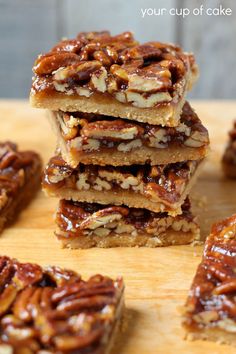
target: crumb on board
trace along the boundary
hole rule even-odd
[[[192,199],[196,204],[197,206],[201,208],[205,208],[207,205],[207,201],[208,203],[207,197],[204,195],[194,194],[196,195],[192,195]]]

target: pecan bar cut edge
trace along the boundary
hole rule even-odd
[[[69,200],[91,203],[125,205],[136,208],[145,208],[157,212],[168,212],[169,215],[176,215],[181,214],[181,206],[198,177],[204,162],[203,160],[193,161],[186,161],[182,163],[154,166],[146,165],[142,166],[138,165],[117,167],[107,166],[83,165],[79,165],[77,169],[73,169],[66,164],[60,155],[51,158],[44,172],[43,185],[43,189],[47,195]]]
[[[155,213],[148,210],[142,209],[129,208],[125,206],[104,205],[72,202],[73,201],[60,200],[58,209],[55,218],[57,228],[55,234],[64,247],[73,248],[84,248],[99,247],[103,248],[120,247],[137,247],[135,246],[157,247],[173,245],[187,244],[200,240],[200,234],[199,227],[190,209],[190,203],[187,198],[182,207],[182,214],[175,217],[170,216],[166,213]]]
[[[111,124],[110,117],[90,115],[85,120],[82,113],[76,112],[76,114],[59,112],[48,111],[48,118],[57,138],[57,145],[61,152],[63,158],[71,167],[76,168],[79,163],[101,165],[101,166],[108,165],[119,166],[150,163],[152,165],[166,164],[190,160],[196,160],[204,158],[207,154],[209,149],[209,137],[206,129],[188,103],[185,103],[181,118],[181,122],[180,126],[176,128],[172,128],[157,126],[134,122],[127,120],[113,119],[114,124],[110,131],[115,135],[112,129],[118,131],[113,127],[117,124],[130,127],[138,132],[138,135],[132,139],[123,140],[114,138],[109,140],[100,138],[101,139],[83,135],[83,125],[88,129],[91,125],[89,119],[93,119],[93,128],[96,133],[96,128],[100,134],[104,131],[99,124],[101,120],[106,123]],[[67,122],[64,121],[66,115]],[[76,118],[81,116],[83,118]]]

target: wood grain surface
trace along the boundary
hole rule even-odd
[[[93,249],[87,250],[67,250],[61,249],[53,234],[54,227],[53,216],[58,200],[46,198],[41,191],[28,208],[24,210],[11,228],[5,229],[0,238],[0,253],[17,258],[21,261],[36,262],[42,265],[53,264],[74,269],[86,277],[94,273],[102,273],[112,276],[123,275],[126,283],[126,326],[118,339],[114,353],[118,354],[177,354],[223,353],[234,354],[236,349],[229,346],[199,341],[193,342],[184,342],[179,307],[183,305],[191,282],[201,258],[202,247],[180,246],[154,249],[140,248]],[[202,120],[209,129],[211,141],[211,152],[199,180],[192,193],[194,209],[199,215],[203,237],[207,234],[212,222],[236,212],[236,182],[227,180],[222,175],[220,161],[227,137],[227,133],[236,114],[236,101],[193,101],[192,104]],[[26,101],[5,101],[0,101],[0,140],[5,141],[10,139],[18,143],[21,149],[33,149],[40,152],[45,162],[53,153],[55,146],[55,139],[43,111],[31,109]]]

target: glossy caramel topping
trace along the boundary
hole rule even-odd
[[[7,201],[17,195],[18,192],[25,183],[30,172],[34,170],[41,162],[38,154],[31,151],[27,151],[19,152],[16,145],[10,142],[0,143],[0,210],[7,205]],[[4,199],[6,201],[3,203]]]
[[[103,352],[112,330],[115,320],[115,311],[119,303],[123,290],[123,284],[121,279],[114,280],[98,275],[93,276],[86,281],[82,280],[79,274],[69,270],[64,270],[58,267],[48,267],[44,269],[37,265],[31,264],[23,264],[7,257],[0,257],[0,352],[3,344],[7,345],[16,353],[37,353],[41,350],[50,353],[88,353]]]
[[[181,95],[180,91],[186,88],[186,75],[192,70],[197,70],[194,58],[191,54],[184,53],[180,47],[170,44],[155,42],[150,42],[143,44],[138,43],[130,32],[125,32],[116,36],[111,36],[107,30],[102,32],[96,32],[80,33],[75,39],[62,41],[46,54],[39,56],[35,63],[33,70],[36,76],[33,86],[33,90],[47,89],[47,85],[51,78],[54,90],[68,94],[77,94],[88,97],[94,92],[105,92],[114,96],[118,100],[122,102],[132,102],[136,105],[142,107],[152,106],[161,102],[169,102],[175,96]],[[165,95],[149,97],[158,92],[167,93]],[[118,92],[123,92],[124,96],[115,95]],[[80,90],[81,87],[87,90]],[[46,78],[45,84],[43,78]],[[140,94],[143,95],[140,99]]]
[[[196,328],[202,328],[206,326],[218,326],[222,329],[227,330],[229,323],[235,332],[236,324],[236,213],[235,215],[213,225],[211,232],[206,241],[203,258],[201,263],[198,268],[190,292],[186,305],[186,313],[185,322],[186,326]]]
[[[143,166],[137,165],[119,167],[91,165],[86,165],[80,164],[75,170],[67,165],[59,155],[51,158],[44,172],[43,183],[43,187],[50,190],[62,188],[83,189],[90,189],[102,190],[105,182],[105,189],[111,190],[120,189],[131,190],[138,193],[144,194],[147,198],[154,199],[159,198],[170,203],[177,202],[183,193],[186,186],[196,169],[200,161],[190,161],[166,165],[151,166],[147,165]]]
[[[175,128],[164,127],[142,123],[95,114],[86,114],[79,112],[74,113],[54,112],[54,115],[60,126],[62,136],[67,141],[72,142],[69,146],[73,149],[75,144],[77,150],[86,150],[90,141],[89,151],[93,149],[98,150],[104,147],[111,148],[125,149],[125,146],[119,145],[122,141],[127,142],[141,140],[142,144],[154,148],[163,148],[167,147],[171,144],[175,144],[196,147],[205,146],[209,144],[209,138],[207,130],[202,124],[196,113],[192,109],[187,101],[184,105],[179,126]],[[93,140],[98,140],[97,144]]]

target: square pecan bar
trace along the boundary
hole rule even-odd
[[[223,170],[226,176],[230,178],[236,178],[236,119],[233,124],[233,128],[232,129],[229,133],[229,141],[223,156],[222,162],[223,168]]]
[[[7,142],[5,143],[0,143],[0,230],[1,232],[5,224],[13,220],[17,213],[26,206],[40,187],[41,180],[42,166],[41,160],[38,154],[32,151],[18,151],[17,145],[11,142]]]
[[[79,112],[71,113],[59,111],[50,112],[49,116],[57,136],[58,140],[58,146],[62,154],[63,159],[72,167],[77,167],[78,163],[90,164],[119,166],[150,163],[152,165],[166,164],[190,160],[197,160],[205,157],[207,153],[209,145],[209,138],[207,129],[203,126],[200,120],[189,104],[186,101],[182,112],[179,126],[174,128],[151,125],[147,123],[142,123],[95,114],[88,114]]]
[[[56,235],[64,247],[75,248],[81,248],[100,247],[104,248],[115,247],[129,247],[138,246],[155,247],[186,244],[199,239],[200,235],[197,223],[190,210],[190,203],[187,198],[182,207],[182,214],[174,217],[170,216],[166,213],[156,213],[146,209],[132,208],[121,206],[82,203],[64,200],[60,200],[59,206],[56,216],[56,222],[57,226]]]
[[[33,68],[34,76],[31,92],[31,104],[35,107],[73,112],[78,111],[89,113],[96,113],[144,122],[169,126],[178,126],[180,115],[185,99],[186,93],[198,77],[198,69],[192,54],[184,53],[180,47],[170,44],[155,42],[150,42],[140,45],[129,31],[112,37],[108,31],[100,32],[79,33],[75,39],[61,41],[49,52],[38,57]]]
[[[213,225],[211,232],[206,241],[202,261],[197,270],[185,307],[184,320],[183,324],[187,332],[187,338],[192,339],[203,339],[236,345],[236,251],[236,213],[235,215]]]
[[[99,275],[92,276],[85,282],[78,273],[52,266],[42,268],[38,265],[28,263],[24,264],[7,257],[0,257],[0,353],[24,353],[31,354],[42,353],[93,354],[98,353],[105,354],[109,353],[113,342],[115,333],[118,329],[124,306],[124,285],[121,277],[115,280]]]
[[[117,167],[109,166],[85,165],[80,164],[75,170],[64,162],[60,155],[51,158],[44,172],[43,183],[43,188],[48,196],[55,196],[64,199],[92,203],[123,205],[136,208],[143,208],[157,212],[168,212],[169,215],[176,215],[181,214],[181,207],[196,179],[199,174],[202,161],[190,161],[173,164],[152,166],[146,165],[119,166]]]

